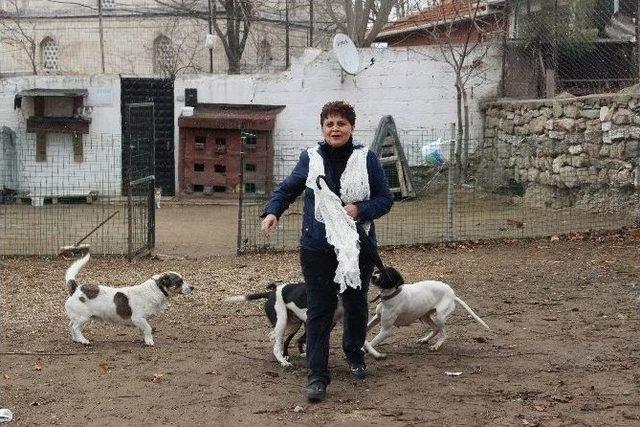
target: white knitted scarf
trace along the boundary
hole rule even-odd
[[[369,150],[365,147],[355,148],[348,160],[340,181],[341,194],[340,198],[330,190],[324,181],[320,180],[320,188],[317,184],[317,177],[324,174],[324,165],[322,157],[319,152],[319,146],[307,149],[309,157],[309,169],[306,186],[314,191],[315,201],[315,219],[325,225],[327,241],[335,248],[338,264],[335,275],[334,281],[340,285],[339,294],[345,291],[347,286],[357,289],[361,287],[359,264],[359,255],[360,249],[359,238],[355,222],[346,212],[342,205],[370,199],[370,191],[367,166],[367,154]],[[368,233],[370,224],[368,223],[363,226]]]

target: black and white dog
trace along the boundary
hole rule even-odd
[[[392,335],[394,326],[406,326],[418,321],[431,327],[431,331],[417,342],[426,343],[433,338],[438,337],[436,341],[430,348],[435,351],[446,341],[445,322],[448,316],[454,311],[456,302],[460,304],[479,324],[490,330],[489,326],[479,317],[470,308],[463,300],[456,296],[452,288],[443,282],[426,280],[411,284],[404,284],[404,280],[398,271],[391,267],[381,268],[372,278],[372,284],[380,288],[380,295],[376,298],[381,300],[377,306],[375,315],[370,319],[367,327],[368,331],[380,322],[381,330],[370,342],[365,341],[365,349],[376,358],[383,358],[387,355],[377,352],[374,347]]]
[[[227,297],[225,301],[238,302],[266,299],[264,306],[265,313],[273,328],[269,335],[273,345],[273,353],[280,364],[284,367],[292,366],[288,356],[288,348],[292,339],[307,319],[307,286],[302,281],[277,285],[269,284],[266,292]],[[306,331],[297,340],[298,349],[303,357],[306,344]],[[333,318],[336,322],[342,318],[343,309],[340,298]]]
[[[137,326],[143,334],[145,345],[154,346],[152,331],[147,319],[160,313],[167,303],[170,296],[189,293],[194,289],[178,273],[170,271],[155,275],[139,285],[115,288],[99,285],[79,284],[75,278],[79,271],[89,260],[90,255],[88,251],[83,257],[75,261],[67,270],[65,276],[65,282],[68,286],[69,294],[65,304],[65,309],[70,321],[69,326],[72,340],[89,346],[89,341],[82,333],[81,329],[84,324],[93,318],[119,323],[123,323]]]

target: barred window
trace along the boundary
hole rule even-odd
[[[57,44],[52,38],[48,37],[41,42],[42,66],[45,70],[50,70],[54,71],[59,69],[59,49]]]
[[[156,38],[154,42],[154,73],[166,73],[171,71],[174,60],[174,50],[172,41],[167,36],[161,35]]]
[[[105,9],[114,9],[115,7],[115,0],[101,0],[102,4],[102,7]]]

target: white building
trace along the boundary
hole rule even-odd
[[[162,76],[210,71],[210,54],[204,42],[209,31],[207,1],[201,0],[193,3],[199,18],[190,17],[182,11],[162,6],[153,0],[101,0],[100,9],[96,0],[86,0],[53,2],[45,0],[0,0],[0,31],[0,77],[35,73],[42,74],[118,74],[132,76]],[[248,71],[281,69],[285,64],[285,25],[282,0],[272,0],[268,2],[260,2],[260,9],[255,13],[241,62],[241,71]],[[306,7],[292,5],[289,20],[290,52],[294,54],[302,51],[308,43],[308,20]],[[212,52],[214,73],[225,73],[229,67],[223,44],[213,29],[214,45]],[[212,12],[211,16],[225,32],[226,20],[219,6],[217,13]],[[326,44],[327,38],[316,30],[315,45]]]
[[[34,205],[42,204],[44,198],[63,196],[117,196],[121,194],[122,174],[122,147],[120,135],[120,80],[118,76],[79,77],[41,76],[27,76],[0,80],[0,135],[0,190],[16,192],[21,196],[30,198]],[[37,108],[37,97],[42,100],[41,106]],[[82,104],[81,109],[75,108],[77,102]]]

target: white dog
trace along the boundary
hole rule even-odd
[[[379,296],[381,301],[376,308],[376,312],[369,322],[367,328],[369,330],[380,322],[381,330],[370,342],[365,341],[365,349],[376,358],[382,358],[387,356],[375,350],[374,346],[380,343],[392,335],[394,326],[404,326],[409,325],[419,320],[433,329],[417,342],[426,343],[434,337],[438,337],[436,341],[430,348],[435,351],[441,346],[446,339],[445,324],[446,319],[454,311],[456,301],[479,323],[490,330],[486,323],[472,311],[470,307],[461,299],[456,296],[452,288],[443,282],[435,281],[423,281],[411,284],[403,284],[403,280],[399,273],[393,268],[385,268],[381,274],[374,275],[371,282],[380,288],[381,292]]]
[[[138,285],[125,287],[115,288],[99,285],[81,285],[74,279],[79,271],[89,260],[91,254],[87,253],[84,257],[77,260],[66,270],[65,281],[69,289],[69,295],[65,304],[65,309],[70,321],[69,325],[71,337],[75,341],[86,345],[90,344],[89,340],[83,335],[81,329],[84,324],[92,318],[96,318],[107,321],[136,325],[143,333],[145,345],[154,346],[152,331],[147,319],[160,313],[172,295],[190,293],[193,289],[179,274],[171,271],[158,274]]]

